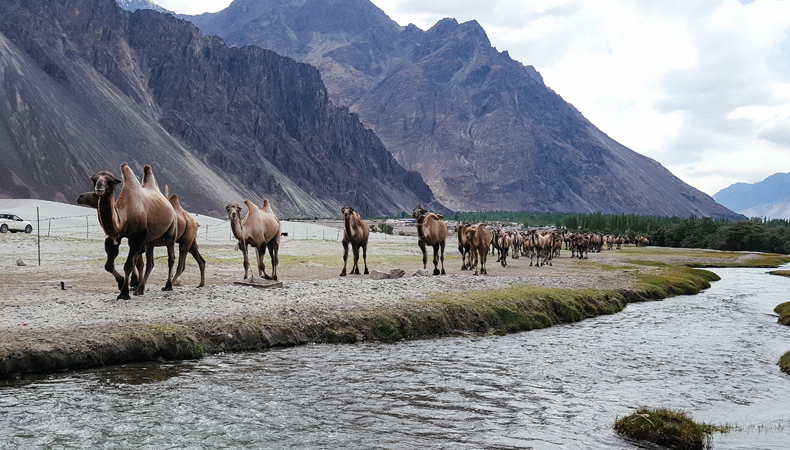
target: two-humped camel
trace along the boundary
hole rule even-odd
[[[350,274],[360,274],[358,263],[360,246],[362,248],[363,254],[364,274],[370,274],[366,262],[366,254],[369,235],[369,229],[367,225],[353,208],[346,206],[341,209],[344,219],[344,234],[342,242],[344,251],[343,256],[344,265],[340,276],[346,276],[347,262],[349,250],[349,244],[351,245],[353,253],[353,266]]]
[[[473,225],[468,223],[464,224],[459,223],[453,228],[457,236],[458,244],[458,249],[462,256],[462,261],[461,270],[467,270],[472,268],[472,255],[470,245],[466,236],[466,230]]]
[[[100,223],[107,236],[105,247],[108,256],[105,269],[114,275],[119,284],[120,293],[117,299],[129,299],[130,276],[134,269],[137,258],[145,249],[146,257],[145,272],[134,291],[134,295],[142,295],[149,275],[154,265],[154,245],[168,245],[168,280],[163,290],[172,290],[172,270],[174,262],[174,246],[178,222],[174,209],[157,187],[150,166],[145,166],[144,170],[148,183],[143,187],[126,162],[121,167],[121,180],[117,179],[111,172],[101,171],[91,177],[98,200],[96,204]],[[114,261],[122,238],[127,238],[129,245],[129,252],[124,267],[123,278],[115,271]],[[122,188],[117,200],[114,195],[116,186],[122,183]]]
[[[172,194],[168,200],[176,212],[178,221],[176,242],[179,246],[179,254],[176,272],[172,280],[172,285],[179,285],[178,279],[185,269],[187,253],[192,254],[199,267],[201,280],[198,287],[203,287],[205,283],[205,268],[206,264],[199,252],[196,238],[199,225],[190,214],[181,207],[177,194]],[[114,269],[114,261],[118,253],[118,246],[113,243],[113,239],[108,237],[105,242],[105,248],[108,258],[105,268],[109,272],[113,273],[119,283],[119,290],[123,285],[123,277]],[[143,270],[143,261],[139,253],[135,258],[135,264],[129,282],[130,288],[135,288],[139,283]],[[77,200],[77,204],[85,205],[97,209],[99,197],[93,192],[87,192],[80,195]]]
[[[474,275],[483,274],[487,274],[486,264],[489,248],[493,240],[493,232],[487,228],[487,224],[483,223],[478,223],[477,225],[468,227],[465,231],[466,239],[470,246],[470,253],[474,258],[474,262],[472,266],[474,269]],[[480,270],[478,273],[478,262],[480,262]]]
[[[423,258],[424,269],[427,269],[427,256],[426,245],[432,245],[434,254],[433,260],[434,268],[433,275],[446,274],[444,267],[444,255],[447,233],[448,233],[446,224],[442,221],[443,215],[430,213],[426,208],[419,206],[413,210],[412,217],[417,220],[417,229],[419,238],[418,244],[422,252]],[[438,266],[439,260],[441,260],[441,271],[439,271]]]
[[[244,259],[243,265],[245,270],[244,279],[253,279],[252,274],[249,270],[249,265],[247,246],[251,245],[257,249],[258,272],[266,279],[277,280],[277,269],[281,230],[281,223],[272,210],[269,201],[265,199],[261,209],[248,200],[243,201],[248,209],[248,214],[242,218],[240,204],[231,204],[226,206],[226,211],[231,224],[232,231],[237,240]],[[272,266],[272,276],[266,275],[264,257],[267,247],[269,249]]]

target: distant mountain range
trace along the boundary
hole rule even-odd
[[[753,184],[741,183],[736,183],[716,193],[713,198],[721,204],[748,217],[761,217],[790,219],[790,173],[776,173],[761,181]]]
[[[712,198],[678,179],[660,164],[617,143],[583,117],[581,113],[545,85],[539,73],[493,48],[478,22],[457,23],[454,19],[444,19],[425,32],[414,26],[400,26],[368,0],[235,0],[228,8],[220,12],[187,17],[208,34],[217,35],[233,46],[257,45],[318,67],[332,100],[358,114],[367,127],[373,129],[401,165],[419,172],[441,202],[454,210],[510,210],[625,213],[743,218],[715,202]]]
[[[339,216],[341,206],[352,205],[364,215],[390,215],[412,210],[418,203],[443,212],[419,174],[400,167],[375,134],[345,108],[332,105],[316,68],[258,47],[229,48],[219,38],[204,36],[192,23],[151,10],[124,11],[112,0],[0,0],[0,197],[42,199],[73,203],[79,194],[92,188],[90,176],[101,169],[118,173],[121,162],[128,162],[141,177],[143,164],[152,164],[160,186],[178,194],[182,204],[192,212],[221,216],[226,204],[248,198],[259,204],[263,198],[269,198],[282,217]]]

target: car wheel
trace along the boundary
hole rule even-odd
[[[25,231],[26,234],[30,234],[32,231],[32,227],[31,225],[27,225],[24,231]]]
[[[8,226],[6,224],[2,224],[1,226],[0,224],[0,233],[7,233],[8,231]]]

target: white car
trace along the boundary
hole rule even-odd
[[[15,215],[11,214],[6,214],[0,213],[0,233],[6,233],[10,231],[14,233],[19,232],[31,233],[33,229],[31,222],[26,221]]]

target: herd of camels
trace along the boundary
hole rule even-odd
[[[150,165],[144,166],[141,183],[127,163],[122,163],[120,180],[108,171],[100,171],[91,177],[94,189],[79,196],[76,203],[97,209],[99,222],[106,235],[105,248],[107,258],[104,269],[113,274],[120,290],[119,299],[130,299],[130,289],[136,295],[144,294],[146,282],[154,266],[154,247],[166,246],[168,256],[168,278],[164,290],[171,290],[184,270],[187,252],[193,256],[200,269],[200,287],[205,285],[205,261],[199,252],[196,238],[199,224],[180,206],[177,195],[166,197],[160,190]],[[586,258],[588,251],[600,251],[605,243],[610,250],[615,243],[618,249],[629,240],[621,236],[607,236],[597,233],[580,234],[557,231],[539,232],[520,232],[512,230],[489,229],[486,223],[467,224],[455,226],[463,270],[474,270],[474,275],[487,274],[486,263],[488,254],[498,254],[497,262],[506,267],[509,254],[515,259],[521,255],[536,259],[535,266],[552,265],[552,258],[559,255],[563,241],[573,257]],[[256,250],[259,276],[276,281],[281,231],[281,224],[266,199],[260,208],[248,200],[244,200],[248,213],[243,217],[241,205],[231,204],[225,208],[234,235],[243,254],[244,278],[253,281],[246,247],[253,246]],[[419,205],[413,212],[418,234],[418,244],[422,252],[423,269],[427,269],[427,245],[433,248],[433,275],[444,275],[444,253],[448,229],[441,214],[434,214]],[[347,263],[350,244],[353,254],[352,274],[359,274],[359,252],[361,248],[365,275],[369,273],[366,261],[369,227],[352,207],[342,207],[344,223],[342,276],[347,276]],[[114,267],[122,238],[127,238],[129,249],[122,276]],[[266,273],[264,258],[267,248],[271,259],[271,275]],[[179,248],[178,265],[173,276],[176,243]],[[641,235],[636,241],[636,245],[649,245]],[[120,193],[115,197],[117,186],[121,185]]]

